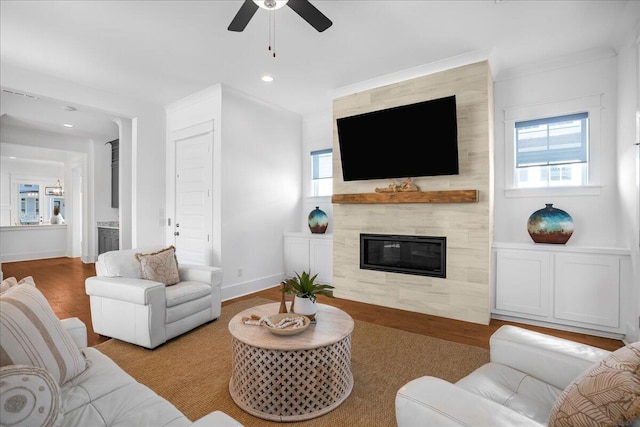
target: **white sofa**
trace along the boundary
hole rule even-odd
[[[175,337],[203,324],[219,318],[221,310],[221,293],[222,269],[214,267],[178,265],[180,282],[169,287],[162,283],[142,278],[140,266],[134,255],[139,252],[150,253],[155,249],[142,250],[131,249],[112,251],[100,254],[95,265],[96,275],[85,280],[85,289],[90,298],[91,317],[94,331],[101,335],[117,339],[152,349]]]
[[[60,387],[64,413],[63,426],[155,426],[179,427],[183,426],[206,427],[243,427],[240,423],[221,411],[215,411],[199,419],[194,424],[180,412],[176,407],[136,380],[124,371],[109,358],[95,348],[87,347],[86,325],[76,318],[62,320],[63,325],[70,334],[89,362],[87,369]]]
[[[39,426],[54,427],[66,426],[75,427],[114,427],[118,426],[181,427],[191,426],[208,427],[243,427],[237,421],[220,411],[212,412],[193,423],[172,404],[136,380],[105,355],[95,348],[87,347],[87,331],[84,323],[77,318],[58,319],[44,296],[33,283],[17,284],[6,285],[0,296],[0,425],[17,427]]]
[[[498,329],[490,338],[490,361],[454,384],[441,379],[427,376],[410,381],[398,390],[395,401],[397,423],[399,427],[437,426],[486,426],[490,427],[537,426],[548,426],[551,411],[562,392],[582,375],[611,354],[605,350],[513,326],[505,325]]]

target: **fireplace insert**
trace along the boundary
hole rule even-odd
[[[360,268],[365,269],[446,278],[446,237],[367,234],[360,234]]]

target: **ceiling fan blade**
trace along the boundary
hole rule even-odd
[[[228,31],[242,32],[245,28],[257,10],[260,7],[251,0],[245,0],[237,13],[228,27]]]
[[[332,26],[332,22],[314,6],[307,0],[289,0],[287,4],[292,9],[301,17],[318,31],[321,32]]]

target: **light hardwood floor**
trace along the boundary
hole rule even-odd
[[[497,320],[491,320],[490,325],[482,325],[423,314],[394,309],[335,298],[320,297],[320,302],[336,306],[350,314],[354,319],[461,343],[489,349],[489,336],[503,324],[512,324],[595,346],[612,351],[625,345],[622,341],[588,335],[532,326]],[[84,280],[88,277],[96,275],[94,264],[83,264],[79,258],[54,258],[43,260],[3,263],[2,268],[4,278],[15,277],[19,280],[27,276],[32,276],[37,286],[47,298],[59,318],[78,317],[87,325],[89,346],[93,346],[109,339],[94,333],[92,328],[89,303],[89,299],[84,290]],[[280,289],[277,284],[272,288],[224,302],[223,307],[236,301],[258,296],[276,301],[280,300]]]

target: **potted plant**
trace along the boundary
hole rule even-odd
[[[288,279],[284,283],[283,292],[287,293],[294,294],[294,299],[291,306],[291,312],[305,315],[313,319],[317,311],[317,307],[316,300],[318,295],[321,295],[333,298],[333,294],[330,290],[335,288],[333,286],[326,284],[315,283],[317,274],[312,276],[308,273],[304,271],[299,275],[296,271],[296,276]]]

